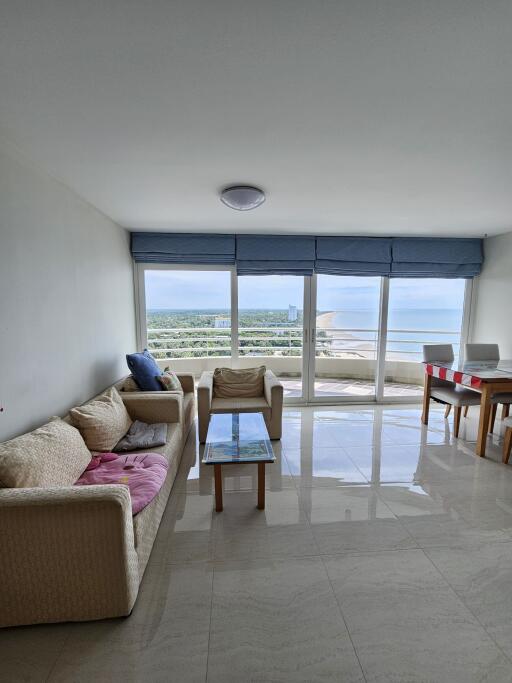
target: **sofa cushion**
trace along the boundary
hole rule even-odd
[[[128,366],[137,384],[142,391],[161,391],[162,388],[156,377],[162,374],[162,372],[155,360],[146,348],[142,353],[127,354],[126,358]]]
[[[91,461],[91,455],[79,431],[59,418],[52,421],[28,433],[6,442],[0,444],[0,487],[19,488],[72,486]]]
[[[241,398],[213,398],[210,413],[248,412],[261,412],[265,415],[270,415],[270,407],[264,397],[243,397]]]
[[[167,438],[167,423],[160,423],[148,424],[141,421],[135,420],[132,424],[128,432],[116,445],[113,450],[118,453],[131,451],[139,449],[145,449],[165,445]]]
[[[114,457],[109,453],[98,457],[99,461],[95,467],[84,472],[76,482],[77,486],[101,484],[122,484],[129,487],[132,506],[132,514],[135,515],[143,509],[153,500],[160,490],[166,478],[168,467],[167,459],[163,455],[152,453],[143,453],[136,455],[118,455]]]
[[[120,391],[125,392],[140,392],[141,390],[137,383],[132,375],[130,375],[116,385]]]
[[[260,367],[243,369],[220,368],[216,368],[213,374],[213,397],[218,398],[245,398],[260,397],[263,395],[264,377],[266,370],[265,365]]]
[[[131,427],[132,421],[119,394],[115,388],[111,388],[97,398],[82,406],[73,408],[70,412],[71,421],[80,431],[90,451],[110,451],[128,431]]]

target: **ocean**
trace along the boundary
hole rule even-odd
[[[388,354],[399,356],[408,357],[412,360],[420,360],[422,353],[422,345],[429,342],[436,343],[449,343],[454,344],[454,350],[457,354],[462,322],[462,311],[458,309],[409,309],[393,309],[389,311],[387,347]],[[334,312],[330,322],[331,327],[347,329],[353,341],[371,341],[375,340],[378,323],[378,313],[374,310],[347,310]],[[351,331],[352,330],[369,330],[369,332]]]

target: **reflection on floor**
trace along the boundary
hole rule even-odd
[[[478,411],[472,408],[457,441],[441,410],[432,405],[429,428],[421,427],[419,407],[353,407],[285,410],[283,441],[274,444],[278,462],[267,466],[267,510],[256,510],[256,474],[254,465],[224,467],[224,513],[214,513],[212,470],[202,467],[194,433],[189,440],[133,614],[128,618],[94,623],[11,629],[0,632],[1,681],[117,681],[226,682],[265,681],[510,682],[512,667],[510,624],[512,609],[512,466],[501,465],[502,424],[489,439],[486,460],[474,456]]]
[[[319,398],[340,397],[370,397],[375,395],[375,383],[370,381],[350,379],[343,380],[331,378],[315,379],[315,396]],[[385,382],[385,397],[417,398],[423,396],[423,386],[400,383]],[[296,398],[302,396],[302,382],[301,378],[293,378],[279,377],[284,389],[284,396]]]

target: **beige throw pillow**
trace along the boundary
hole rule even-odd
[[[99,397],[82,406],[73,408],[70,412],[71,421],[80,431],[88,448],[92,451],[110,452],[117,443],[128,431],[131,426],[132,421],[116,388],[111,388]]]
[[[230,368],[216,368],[213,375],[213,396],[219,398],[248,397],[259,397],[263,395],[263,380],[266,370],[266,366],[261,366],[256,368],[252,368],[235,370]]]
[[[119,389],[123,392],[140,392],[141,390],[132,375],[129,375],[124,381]]]
[[[24,435],[0,444],[0,487],[17,488],[72,486],[84,471],[91,459],[91,455],[79,431],[59,418]]]

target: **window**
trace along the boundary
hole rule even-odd
[[[144,273],[147,347],[156,359],[183,359],[231,357],[231,306],[230,281],[231,275],[230,271],[164,269],[147,269]]]
[[[321,274],[311,277],[287,275],[236,276],[231,266],[164,266],[139,264],[140,312],[139,329],[141,346],[146,345],[163,367],[168,364],[174,369],[192,372],[199,378],[201,372],[220,366],[247,367],[262,364],[273,370],[284,385],[285,399],[333,402],[346,400],[399,399],[416,399],[421,396],[423,383],[422,346],[426,343],[451,343],[459,356],[468,280],[459,279],[434,279],[359,277]]]
[[[303,392],[302,378],[303,358],[303,337],[304,277],[281,275],[270,275],[266,276],[244,276],[238,278],[238,312],[239,366],[255,365],[255,357],[261,358],[261,362],[273,370],[283,383],[285,396],[290,397],[301,397]]]
[[[423,369],[421,365],[423,344],[432,343],[448,343],[453,345],[455,357],[459,355],[465,296],[466,279],[404,279],[399,278],[389,280],[389,294],[384,396],[416,396],[422,393]]]
[[[317,397],[346,396],[375,397],[375,376],[379,330],[379,314],[381,283],[381,277],[357,277],[330,275],[317,275],[316,320],[315,371],[314,392]]]

